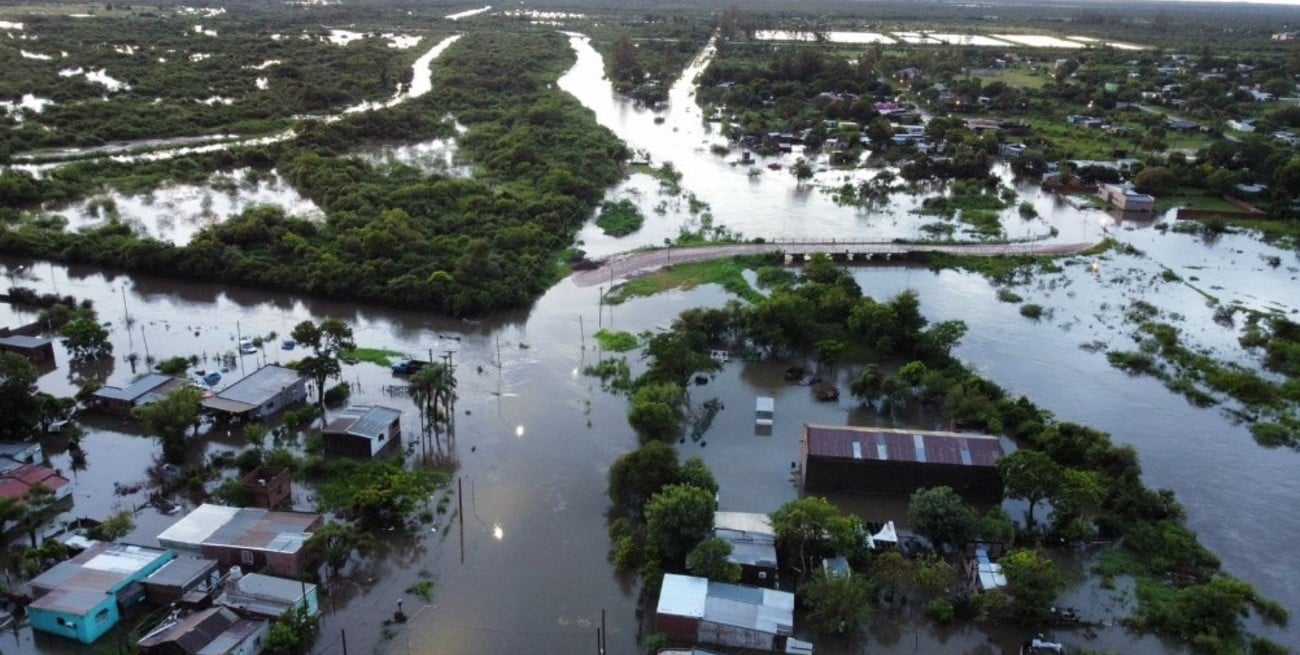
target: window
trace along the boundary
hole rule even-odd
[[[67,621],[62,617],[57,617],[56,620],[56,624],[60,626],[67,626],[69,625]]]
[[[254,564],[254,555],[252,551],[246,550],[241,550],[241,561],[245,564],[251,565]]]
[[[107,621],[109,617],[109,610],[105,608],[96,613],[95,618],[96,623],[103,623]]]

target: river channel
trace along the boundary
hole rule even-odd
[[[410,538],[380,535],[383,553],[347,569],[326,598],[322,635],[313,653],[344,653],[340,632],[346,628],[348,652],[439,654],[594,652],[603,610],[611,653],[637,653],[636,585],[617,574],[607,560],[605,476],[611,462],[638,442],[626,424],[624,399],[605,394],[579,371],[602,356],[590,335],[600,326],[636,332],[664,327],[683,308],[724,303],[727,294],[711,285],[599,309],[599,291],[561,281],[530,308],[466,323],[414,312],[10,259],[0,261],[17,284],[91,299],[113,328],[114,360],[77,374],[121,385],[133,377],[126,354],[213,356],[236,349],[237,336],[285,334],[300,320],[338,317],[353,325],[359,345],[419,354],[453,352],[458,375],[457,442],[463,525],[440,516],[436,529]],[[1080,257],[1015,289],[1049,310],[1042,321],[1027,320],[980,275],[894,266],[860,267],[854,272],[866,293],[881,298],[914,289],[931,321],[962,319],[970,328],[956,354],[983,375],[1067,419],[1105,430],[1139,451],[1149,485],[1174,489],[1188,510],[1190,525],[1231,572],[1291,609],[1300,608],[1300,570],[1287,555],[1300,524],[1292,509],[1300,491],[1300,453],[1257,447],[1246,430],[1215,409],[1197,409],[1150,378],[1134,378],[1110,367],[1103,354],[1079,347],[1097,341],[1132,350],[1122,311],[1137,298],[1180,315],[1186,332],[1214,354],[1234,358],[1235,331],[1215,325],[1201,291],[1210,290],[1223,301],[1295,313],[1296,255],[1236,234],[1212,240],[1155,229],[1161,221],[1122,221],[1025,188],[1021,193],[1039,209],[1039,220],[1008,219],[1008,231],[1036,237],[1055,227],[1063,242],[1107,231],[1141,252],[1104,255],[1096,271]],[[581,37],[573,36],[578,63],[560,82],[624,141],[683,172],[682,189],[709,204],[716,222],[753,237],[865,239],[911,235],[919,221],[906,211],[918,201],[908,198],[875,213],[839,206],[816,187],[844,174],[827,170],[802,187],[787,173],[764,170],[756,179],[707,148],[722,139],[708,130],[691,98],[693,76],[707,64],[707,51],[673,88],[664,119],[612,94],[597,53]],[[702,442],[682,445],[682,454],[703,456],[721,484],[720,509],[766,512],[799,495],[788,478],[803,423],[881,420],[859,410],[847,395],[837,403],[816,403],[806,389],[782,381],[784,362],[736,363],[690,393],[696,403],[716,396],[725,407]],[[147,490],[121,489],[147,480],[154,444],[122,420],[92,419],[85,442],[87,466],[76,473],[74,516],[99,516],[142,503]],[[1026,634],[1019,630],[970,625],[944,630],[906,613],[877,620],[859,643],[818,643],[822,653],[1010,653]],[[344,367],[344,378],[358,386],[353,400],[402,407],[408,426],[416,416],[408,400],[384,392],[399,381],[387,369],[363,362]],[[1056,637],[1072,645],[1144,655],[1185,652],[1185,647],[1107,627],[1092,640],[1066,631]],[[617,241],[584,230],[585,246],[606,253],[659,242],[691,218],[686,210],[648,215],[644,232]],[[1123,614],[1123,594],[1078,581],[1066,599],[1092,617]],[[71,653],[81,649],[26,629],[0,632],[0,652]],[[901,519],[902,499],[836,499],[871,520]],[[755,395],[774,395],[777,409],[772,436],[754,436],[750,413]],[[171,520],[146,508],[129,540],[150,544]],[[59,367],[42,374],[40,387],[61,394],[73,391],[65,352],[58,351]],[[293,358],[276,341],[238,364],[244,368]],[[245,447],[237,436],[214,434],[204,440],[207,453]],[[429,604],[404,591],[426,576],[436,584]],[[26,322],[33,315],[0,304],[0,324]],[[412,620],[402,626],[383,626],[400,598]],[[1272,639],[1300,648],[1300,636],[1263,628]],[[654,206],[657,187],[642,180],[637,196]],[[51,452],[55,467],[73,469],[66,452]],[[310,490],[296,490],[296,505],[311,506]],[[1161,281],[1166,266],[1188,281]]]

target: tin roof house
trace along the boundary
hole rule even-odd
[[[270,623],[266,620],[241,618],[238,614],[224,607],[214,607],[183,616],[171,615],[138,642],[139,655],[259,655],[263,650],[269,634]]]
[[[37,365],[54,361],[53,341],[49,338],[15,334],[0,336],[0,352],[12,352],[28,359],[32,364]]]
[[[784,591],[714,582],[702,578],[668,573],[664,577],[656,612],[656,630],[663,633],[674,643],[701,644],[775,652],[785,651],[793,633],[794,595]]]
[[[727,542],[732,548],[727,560],[741,566],[741,583],[765,587],[775,587],[777,583],[778,567],[776,547],[776,537],[769,518],[766,514],[739,512],[715,512],[714,536]]]
[[[97,543],[72,559],[59,563],[30,582],[28,594],[35,599],[26,609],[33,629],[69,638],[88,644],[92,643],[119,622],[122,609],[135,604],[144,598],[143,579],[175,557],[167,550],[125,544]]]
[[[225,389],[202,401],[202,406],[211,413],[229,419],[252,421],[267,418],[294,404],[306,400],[306,379],[293,369],[276,365],[266,365],[234,383]]]
[[[153,604],[163,606],[175,605],[192,608],[206,607],[217,590],[221,578],[216,560],[182,556],[171,560],[142,580],[146,597]]]
[[[802,446],[804,488],[809,491],[851,491],[865,493],[909,493],[924,487],[948,486],[969,500],[997,501],[1001,498],[1002,482],[996,466],[1003,453],[1000,441],[996,436],[950,432],[919,431],[872,427],[805,425]]]
[[[143,376],[123,388],[104,386],[94,392],[92,398],[96,407],[106,412],[124,416],[128,416],[133,408],[156,401],[185,384],[185,380],[158,373],[152,373]]]
[[[274,574],[297,578],[306,572],[309,564],[305,544],[311,533],[323,526],[324,516],[315,513],[276,511],[254,508],[236,508],[204,503],[158,535],[159,545],[179,552],[216,560],[224,567],[239,565],[247,569],[263,569]]]
[[[325,458],[346,457],[350,458],[367,459],[392,456],[399,452],[401,443],[400,410],[381,406],[353,406],[341,413],[322,430]]]
[[[221,594],[215,600],[216,604],[230,609],[246,617],[278,619],[289,609],[304,608],[309,616],[314,617],[320,614],[318,593],[316,585],[297,580],[292,580],[253,573],[243,575],[236,566],[232,571]]]

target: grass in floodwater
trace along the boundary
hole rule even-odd
[[[751,302],[762,298],[761,294],[748,283],[742,275],[744,271],[755,268],[755,262],[747,258],[730,258],[721,260],[680,264],[651,273],[618,286],[604,297],[607,304],[620,304],[630,298],[651,296],[664,291],[676,289],[691,289],[703,284],[718,284],[731,293]]]
[[[639,340],[634,334],[623,331],[613,332],[601,329],[594,335],[601,347],[605,350],[616,352],[626,352],[637,348],[640,344]]]
[[[366,361],[377,365],[386,367],[391,366],[393,357],[401,357],[402,353],[390,350],[370,348],[358,348],[342,353],[342,358],[346,360]]]

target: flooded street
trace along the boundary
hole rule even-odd
[[[561,281],[531,307],[469,323],[406,311],[0,258],[17,285],[89,299],[112,326],[113,360],[77,374],[120,386],[133,377],[126,355],[200,356],[209,368],[213,357],[236,350],[237,336],[286,335],[298,321],[338,317],[352,325],[359,346],[427,356],[452,351],[458,378],[456,455],[464,524],[439,516],[436,529],[411,538],[379,535],[386,553],[360,565],[332,587],[315,653],[342,654],[341,630],[346,628],[348,652],[429,655],[592,652],[604,609],[611,653],[637,653],[636,586],[613,571],[605,529],[606,473],[612,461],[638,444],[625,419],[626,400],[606,394],[580,370],[602,358],[591,335],[601,326],[634,332],[663,328],[684,308],[725,303],[727,296],[716,286],[673,292],[598,310],[599,290]],[[1189,524],[1231,572],[1289,608],[1300,608],[1300,570],[1281,559],[1300,527],[1293,505],[1300,493],[1300,453],[1262,448],[1218,409],[1198,409],[1151,378],[1132,377],[1108,365],[1105,355],[1079,346],[1099,341],[1113,349],[1134,349],[1123,311],[1136,298],[1177,314],[1190,340],[1222,357],[1235,357],[1237,330],[1218,326],[1202,290],[1230,303],[1294,314],[1300,301],[1293,293],[1300,258],[1241,235],[1209,240],[1087,211],[1027,186],[1020,191],[1039,209],[1040,219],[1006,218],[1009,235],[1041,235],[1056,227],[1060,242],[1093,240],[1106,230],[1141,253],[1106,253],[1095,275],[1083,257],[1063,262],[1063,272],[1037,275],[1013,290],[1048,310],[1041,322],[1025,318],[981,275],[877,265],[853,269],[866,294],[883,299],[910,288],[931,321],[961,319],[970,329],[955,354],[983,375],[1064,419],[1102,429],[1139,451],[1148,486],[1173,488],[1188,510]],[[599,58],[583,37],[573,36],[578,63],[560,82],[634,149],[647,151],[656,165],[670,160],[682,174],[681,189],[708,203],[715,222],[751,237],[875,239],[914,235],[922,220],[909,213],[912,197],[872,212],[837,206],[827,193],[797,184],[788,171],[762,171],[756,179],[708,149],[723,140],[702,121],[689,82],[707,60],[697,60],[673,89],[665,119],[612,95]],[[788,477],[804,423],[872,420],[846,395],[837,403],[821,403],[780,376],[787,362],[732,363],[706,384],[689,389],[694,405],[716,397],[725,407],[701,442],[682,445],[682,456],[703,456],[721,485],[719,509],[766,512],[798,496]],[[73,516],[100,516],[143,502],[148,490],[119,493],[122,486],[146,480],[156,444],[119,419],[96,419],[86,427],[87,470],[78,471]],[[971,624],[938,631],[912,614],[880,619],[860,644],[817,643],[820,652],[1011,654],[1025,632]],[[579,237],[593,255],[609,254],[673,237],[680,226],[700,219],[681,195],[663,195],[656,179],[638,173],[610,193],[665,212],[646,211],[646,228],[623,239],[607,238],[589,225]],[[357,386],[351,402],[387,404],[404,410],[404,427],[417,421],[409,399],[385,393],[385,386],[403,384],[385,368],[363,362],[344,366],[343,378]],[[1068,644],[1140,655],[1186,653],[1182,646],[1108,627],[1092,641],[1066,631],[1056,635]],[[1065,597],[1091,617],[1121,614],[1112,592],[1081,583]],[[22,653],[78,652],[67,644],[23,631],[0,634],[0,651]],[[902,499],[835,499],[871,520],[901,519]],[[42,373],[40,388],[63,395],[75,391],[65,351],[56,346],[58,368]],[[777,398],[773,436],[753,435],[752,407],[757,394]],[[129,540],[150,545],[171,518],[146,510]],[[272,339],[260,353],[243,357],[245,369],[298,357]],[[436,584],[429,605],[405,592],[426,572]],[[206,453],[246,447],[219,433],[204,439]],[[28,323],[35,315],[0,304],[0,324]],[[383,626],[401,597],[412,620],[404,626]],[[133,207],[145,225],[166,211],[157,202]],[[1264,627],[1262,634],[1295,648],[1300,636]],[[812,182],[834,184],[842,172],[827,170]],[[450,150],[431,145],[432,156],[452,165]],[[54,453],[54,466],[71,471],[67,453]],[[298,489],[295,504],[310,507],[310,491]],[[1184,281],[1161,280],[1166,267]]]

